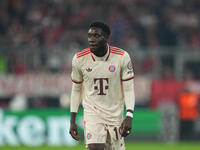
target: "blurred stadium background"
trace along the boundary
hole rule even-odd
[[[130,53],[133,62],[135,77],[136,108],[134,115],[133,130],[130,136],[126,139],[127,143],[127,149],[163,149],[161,150],[170,149],[198,149],[200,146],[200,119],[197,113],[189,120],[194,126],[185,127],[184,131],[187,136],[183,138],[180,137],[181,131],[179,96],[182,93],[186,90],[195,95],[198,100],[200,95],[200,0],[194,0],[94,0],[0,0],[0,149],[31,149],[32,146],[36,149],[84,149],[82,118],[82,109],[80,109],[78,116],[78,123],[82,142],[78,143],[73,140],[68,133],[69,127],[69,105],[71,85],[70,77],[72,56],[78,51],[87,47],[87,32],[89,24],[95,20],[102,20],[107,22],[112,28],[112,34],[110,40],[110,44],[124,49]],[[196,107],[194,111],[199,112],[199,107]]]

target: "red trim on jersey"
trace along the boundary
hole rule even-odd
[[[86,55],[90,53],[91,52],[87,52],[87,53],[77,56],[77,58],[79,58]]]
[[[91,51],[87,50],[87,51],[80,53],[77,54],[77,56],[80,56],[85,54]]]
[[[85,50],[87,51],[79,52],[78,51],[77,55],[81,55],[90,51],[91,50]]]
[[[122,81],[126,81],[130,80],[134,78],[134,76],[131,77],[126,79],[122,79]]]
[[[121,49],[116,47],[111,47],[111,53],[117,54],[120,55],[124,55],[124,50]]]
[[[89,50],[91,49],[88,48],[86,49],[85,49],[77,53],[77,55],[83,54],[84,53],[88,51]]]
[[[81,57],[90,53],[90,49],[88,48],[86,49],[82,50],[84,51],[79,52],[76,54],[77,58]]]
[[[124,50],[119,48],[113,47],[110,48],[113,50],[124,51]]]
[[[115,52],[111,51],[111,53],[119,55],[124,55],[124,53]]]
[[[107,46],[108,52],[107,56],[105,60],[106,61],[107,61],[110,55],[111,49],[110,51],[110,46],[109,45]],[[93,55],[94,54],[91,54],[93,61],[96,61]]]
[[[113,50],[120,51],[124,51],[124,50],[119,48],[113,47],[110,48]]]
[[[111,50],[120,52],[124,52],[124,50],[120,49],[111,48]]]
[[[110,55],[110,46],[108,44],[108,49],[109,53],[108,51],[108,55],[105,60],[106,61],[107,61]]]
[[[86,121],[84,121],[84,131],[85,143],[86,145],[86,137],[87,139],[86,134]]]
[[[81,81],[76,81],[71,78],[72,82],[77,84],[81,84],[83,82]]]
[[[111,52],[122,53],[124,53],[124,51],[121,51],[112,49]]]
[[[91,53],[91,56],[94,62],[95,61],[96,61],[93,55]]]
[[[87,48],[83,50],[77,53],[77,54],[82,53],[91,49]]]

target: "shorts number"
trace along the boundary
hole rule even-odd
[[[118,136],[117,127],[115,127],[114,129],[116,136],[117,141],[118,140]]]

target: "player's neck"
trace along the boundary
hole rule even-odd
[[[107,49],[107,45],[106,45],[102,47],[97,48],[99,49],[92,53],[98,57],[102,57],[106,55],[108,47]]]

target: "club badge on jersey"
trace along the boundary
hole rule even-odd
[[[110,65],[109,67],[109,71],[112,72],[114,72],[116,69],[114,65]]]
[[[87,134],[87,139],[90,140],[92,136],[92,134],[90,133]]]

